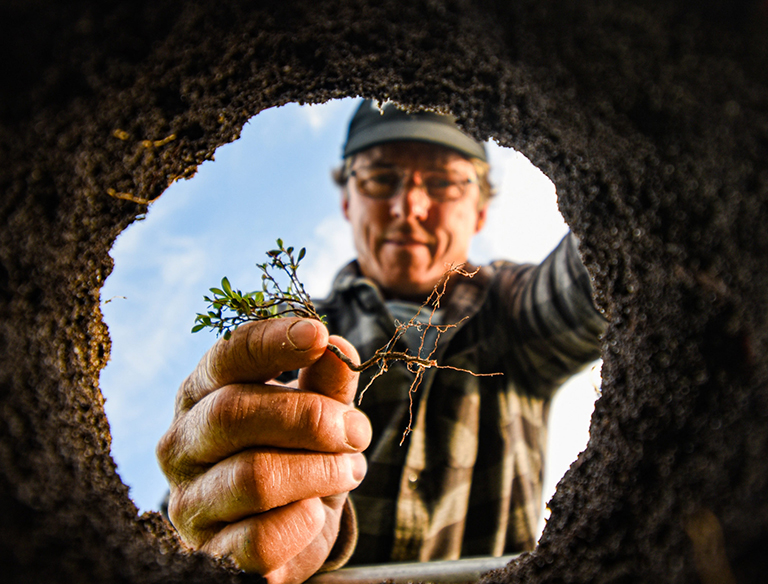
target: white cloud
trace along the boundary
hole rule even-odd
[[[174,376],[171,369],[179,360],[179,354],[189,342],[189,335],[195,312],[203,308],[196,291],[202,288],[202,273],[210,262],[209,254],[194,238],[163,233],[154,243],[150,232],[145,232],[138,243],[132,240],[135,236],[130,230],[126,233],[128,245],[115,248],[116,269],[102,290],[102,298],[118,297],[102,307],[112,341],[111,359],[101,376],[101,385],[107,397],[107,409],[114,435],[127,431],[144,421],[148,407],[160,399],[164,405],[171,404],[174,390],[166,391],[163,400],[157,393],[163,386],[159,380]]]
[[[310,250],[301,267],[301,275],[311,296],[320,298],[327,296],[330,291],[334,276],[340,268],[355,257],[355,253],[350,226],[344,218],[339,213],[322,219],[313,230],[311,245],[307,246]]]
[[[186,236],[177,238],[167,242],[165,253],[155,259],[162,277],[162,282],[165,286],[180,289],[187,289],[202,283],[202,275],[208,271],[212,260],[210,252],[201,246],[195,237]]]
[[[349,107],[346,101],[335,100],[321,104],[314,104],[296,108],[297,120],[298,124],[308,126],[314,133],[318,133],[327,127],[330,122],[336,123],[339,112],[344,111]]]
[[[473,243],[473,257],[479,257],[484,260],[509,258],[521,262],[540,262],[556,245],[568,229],[557,208],[555,187],[544,174],[521,154],[513,150],[500,147],[494,143],[488,143],[487,147],[492,169],[492,179],[498,191],[497,197],[492,201],[486,226]]]

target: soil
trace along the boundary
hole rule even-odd
[[[115,470],[98,377],[109,356],[110,342],[100,311],[100,288],[112,267],[109,251],[117,235],[175,180],[189,176],[223,144],[235,140],[246,120],[269,106],[359,95],[451,111],[472,134],[520,150],[556,183],[562,213],[578,237],[610,326],[604,340],[603,390],[592,419],[590,444],[560,484],[539,546],[485,582],[764,582],[768,563],[768,303],[768,5],[765,1],[535,0],[287,1],[278,3],[210,0],[179,4],[168,0],[52,3],[28,0],[6,2],[0,31],[5,55],[0,93],[0,425],[0,562],[6,582],[239,582],[259,579],[183,549],[168,524],[154,513],[139,516]]]

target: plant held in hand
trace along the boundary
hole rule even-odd
[[[310,297],[296,273],[300,262],[306,254],[306,249],[302,248],[295,257],[293,247],[284,247],[282,240],[277,239],[278,248],[267,252],[269,260],[262,264],[256,264],[262,273],[262,290],[244,293],[231,287],[229,280],[225,276],[221,282],[221,288],[211,288],[212,297],[207,296],[203,297],[209,304],[209,312],[197,314],[192,332],[197,332],[206,328],[211,328],[228,340],[235,329],[240,325],[250,321],[266,320],[286,316],[296,316],[324,321],[315,309]],[[280,283],[280,273],[287,280]],[[272,269],[278,270],[278,276],[273,275]]]
[[[258,321],[289,316],[314,319],[325,322],[324,317],[318,313],[309,295],[297,275],[297,270],[307,251],[303,247],[296,255],[294,247],[285,247],[282,240],[277,239],[277,248],[267,252],[268,261],[257,266],[262,273],[262,290],[244,293],[233,288],[226,276],[221,280],[221,287],[210,288],[211,295],[203,297],[209,304],[209,310],[196,316],[192,333],[208,328],[212,329],[228,340],[237,327],[249,321]],[[450,266],[432,292],[413,317],[406,323],[396,322],[396,331],[388,343],[376,351],[372,357],[360,364],[355,363],[332,343],[327,347],[353,371],[360,372],[376,365],[379,369],[360,393],[360,399],[376,378],[387,371],[391,362],[402,361],[415,376],[410,388],[411,396],[417,389],[427,368],[434,367],[454,369],[477,376],[498,374],[478,374],[467,370],[439,365],[432,357],[440,337],[448,329],[456,327],[459,323],[441,325],[433,324],[432,319],[446,291],[449,278],[454,274],[472,278],[476,272],[465,272],[462,265]],[[413,326],[421,332],[421,353],[428,328],[435,329],[436,333],[435,347],[426,358],[403,351],[397,351],[393,349],[402,335]],[[419,322],[417,318],[422,310],[432,310],[427,323]],[[403,437],[410,432],[410,423]]]

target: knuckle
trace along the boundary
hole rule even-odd
[[[164,461],[169,460],[172,455],[173,449],[173,445],[175,441],[175,430],[174,432],[175,423],[172,423],[168,430],[161,436],[156,447],[156,455],[161,462]]]
[[[186,530],[181,528],[185,525],[184,517],[187,506],[184,504],[183,497],[180,490],[172,488],[168,500],[168,516],[171,522],[179,532],[186,532]]]
[[[171,427],[160,439],[156,448],[156,457],[161,470],[169,481],[172,486],[176,486],[188,478],[190,474],[187,463],[183,454],[182,439],[181,433],[178,425],[175,420]]]
[[[274,498],[276,493],[280,493],[284,480],[284,470],[279,458],[268,452],[254,452],[233,466],[228,476],[229,488],[232,497],[238,499],[246,499],[256,513],[260,513],[270,509],[275,505]]]
[[[199,421],[195,428],[200,441],[204,441],[209,452],[227,453],[238,449],[235,443],[235,437],[239,435],[242,424],[249,419],[250,410],[249,405],[253,398],[248,392],[229,386],[216,391],[205,400],[198,404],[196,415]]]
[[[182,383],[176,395],[175,408],[176,416],[191,409],[203,398],[218,387],[217,379],[223,348],[220,339],[207,351],[194,370]]]
[[[194,384],[195,386],[194,377],[195,373],[192,373],[183,381],[177,393],[175,403],[175,411],[177,415],[182,412],[186,411],[194,405],[196,401],[196,393],[193,389]]]
[[[238,361],[241,359],[252,366],[257,366],[264,362],[269,362],[269,344],[266,339],[267,327],[260,323],[253,323],[246,327],[244,342],[238,344],[238,350],[237,355]]]
[[[241,397],[238,392],[231,392],[220,390],[211,395],[210,398],[199,404],[199,406],[204,406],[201,411],[207,434],[216,439],[220,439],[227,436],[227,432],[222,432],[222,429],[233,428],[233,424],[236,424],[238,418],[237,413],[241,407]]]
[[[297,426],[312,436],[319,450],[333,452],[344,446],[345,438],[343,411],[347,407],[331,398],[313,393],[307,393],[298,405],[297,415]]]
[[[215,387],[218,385],[217,380],[224,378],[227,368],[228,356],[231,348],[224,343],[233,342],[219,339],[204,356],[195,372],[194,379],[196,383],[211,387]]]
[[[207,538],[205,528],[208,524],[201,519],[200,506],[196,501],[191,501],[184,491],[177,489],[171,489],[168,504],[168,517],[175,528],[185,542],[195,547],[199,547]]]
[[[315,394],[308,393],[301,396],[305,399],[297,400],[297,420],[300,426],[315,435],[320,436],[326,433],[327,417],[331,415],[327,410],[325,402]]]
[[[327,457],[327,461],[324,466],[325,478],[328,484],[334,486],[334,491],[337,495],[340,492],[346,492],[350,487],[350,479],[354,483],[352,478],[351,465],[349,455],[343,454],[335,454]]]
[[[314,498],[301,501],[299,508],[300,512],[295,515],[295,521],[288,524],[286,529],[293,532],[295,538],[298,539],[304,534],[310,533],[316,535],[321,531],[326,519],[326,514],[323,504],[319,498]]]
[[[338,452],[346,449],[346,433],[343,413],[347,410],[348,406],[322,395],[310,392],[298,393],[292,412],[293,421],[292,425],[305,436],[310,437],[309,441],[312,450],[323,452]]]

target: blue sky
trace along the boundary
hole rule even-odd
[[[112,454],[139,510],[155,510],[168,487],[154,457],[155,445],[172,420],[175,391],[216,337],[212,332],[189,333],[196,313],[207,309],[202,297],[226,275],[234,286],[245,291],[262,287],[256,265],[279,236],[288,245],[308,248],[299,273],[313,297],[326,295],[336,270],[354,256],[350,231],[340,212],[338,191],[330,179],[330,170],[339,164],[347,123],[359,101],[350,99],[313,106],[290,105],[264,111],[245,125],[240,140],[217,149],[215,162],[205,162],[192,179],[175,183],[149,209],[146,219],[134,223],[120,235],[111,252],[116,267],[102,290],[102,310],[112,338],[112,354],[100,380],[113,435]],[[477,263],[499,258],[539,262],[568,231],[556,207],[554,186],[521,155],[488,143],[493,179],[500,193],[492,205],[487,225],[474,240],[469,259]],[[587,442],[589,418],[600,377],[589,370],[563,387],[553,405],[550,421],[550,449],[544,500],[548,500],[557,481]]]

